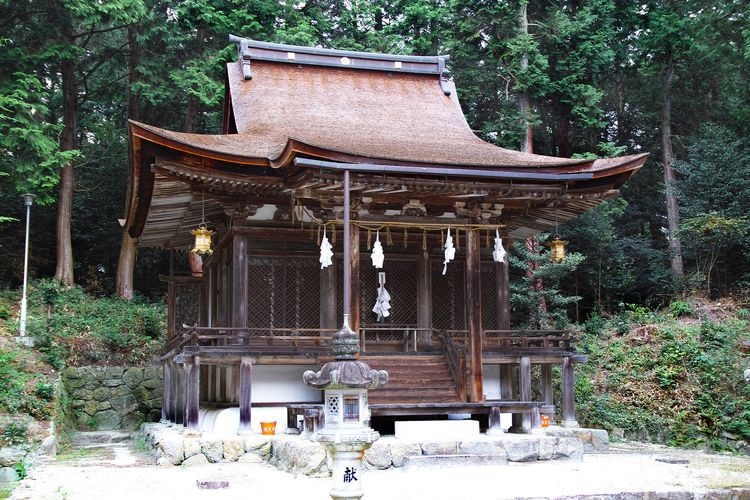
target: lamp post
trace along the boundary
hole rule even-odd
[[[26,209],[26,220],[25,243],[23,282],[21,306],[19,333],[22,343],[26,334],[27,297],[28,264],[29,248],[30,215],[30,211],[33,201],[36,196],[29,193],[27,193],[20,196],[23,198]]]

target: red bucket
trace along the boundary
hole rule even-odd
[[[261,422],[261,431],[262,435],[274,435],[275,433],[276,423],[277,422],[274,421],[270,422]]]

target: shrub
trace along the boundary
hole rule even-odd
[[[18,362],[16,353],[0,350],[0,409],[12,414],[18,412],[21,408],[24,397],[24,383],[27,376],[19,371],[17,367]]]
[[[38,381],[35,386],[34,391],[38,397],[44,400],[49,401],[53,400],[54,394],[54,385],[50,382],[46,380]]]
[[[659,323],[645,328],[639,326],[623,335],[610,338],[584,334],[578,346],[589,355],[589,362],[580,366],[576,373],[576,394],[579,421],[591,427],[622,428],[628,438],[654,440],[673,445],[693,446],[705,444],[717,449],[725,449],[733,444],[728,439],[750,441],[750,384],[740,382],[742,371],[747,365],[747,357],[737,347],[738,342],[747,336],[747,322],[734,319],[718,322],[704,321],[699,326],[680,324],[672,315],[658,318]]]
[[[694,315],[694,310],[692,306],[688,303],[684,301],[674,301],[669,305],[671,314],[675,317],[692,316]]]
[[[8,424],[4,431],[2,435],[5,442],[10,445],[20,444],[25,442],[27,438],[27,426],[21,423],[11,422],[13,423]]]
[[[76,365],[89,364],[140,364],[160,350],[166,328],[166,312],[163,304],[150,302],[140,297],[129,301],[113,298],[96,298],[88,296],[78,287],[65,288],[51,280],[42,280],[31,287],[30,300],[44,309],[45,313],[29,319],[28,329],[38,340],[38,346],[52,365],[59,369],[66,364]]]

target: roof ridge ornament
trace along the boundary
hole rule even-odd
[[[449,96],[451,95],[451,89],[449,84],[450,76],[450,70],[446,66],[446,58],[442,56],[438,56],[438,66],[440,78],[440,85],[444,95]]]
[[[230,35],[230,41],[233,42],[238,43],[238,50],[239,60],[241,64],[243,76],[244,80],[252,80],[251,56],[248,44],[248,40],[236,37],[234,35]]]
[[[252,79],[251,60],[257,60],[305,65],[349,68],[384,72],[435,75],[439,78],[443,92],[449,96],[452,90],[448,83],[449,73],[444,66],[450,55],[423,56],[375,53],[281,44],[265,42],[229,35],[229,41],[238,44],[239,59],[245,80]]]

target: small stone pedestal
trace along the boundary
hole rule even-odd
[[[316,434],[315,439],[326,447],[333,459],[332,470],[332,481],[333,485],[330,493],[332,500],[353,499],[360,499],[364,494],[363,483],[362,460],[365,452],[379,437],[378,432],[367,429],[366,431],[355,434],[348,433],[344,434],[320,432]]]

